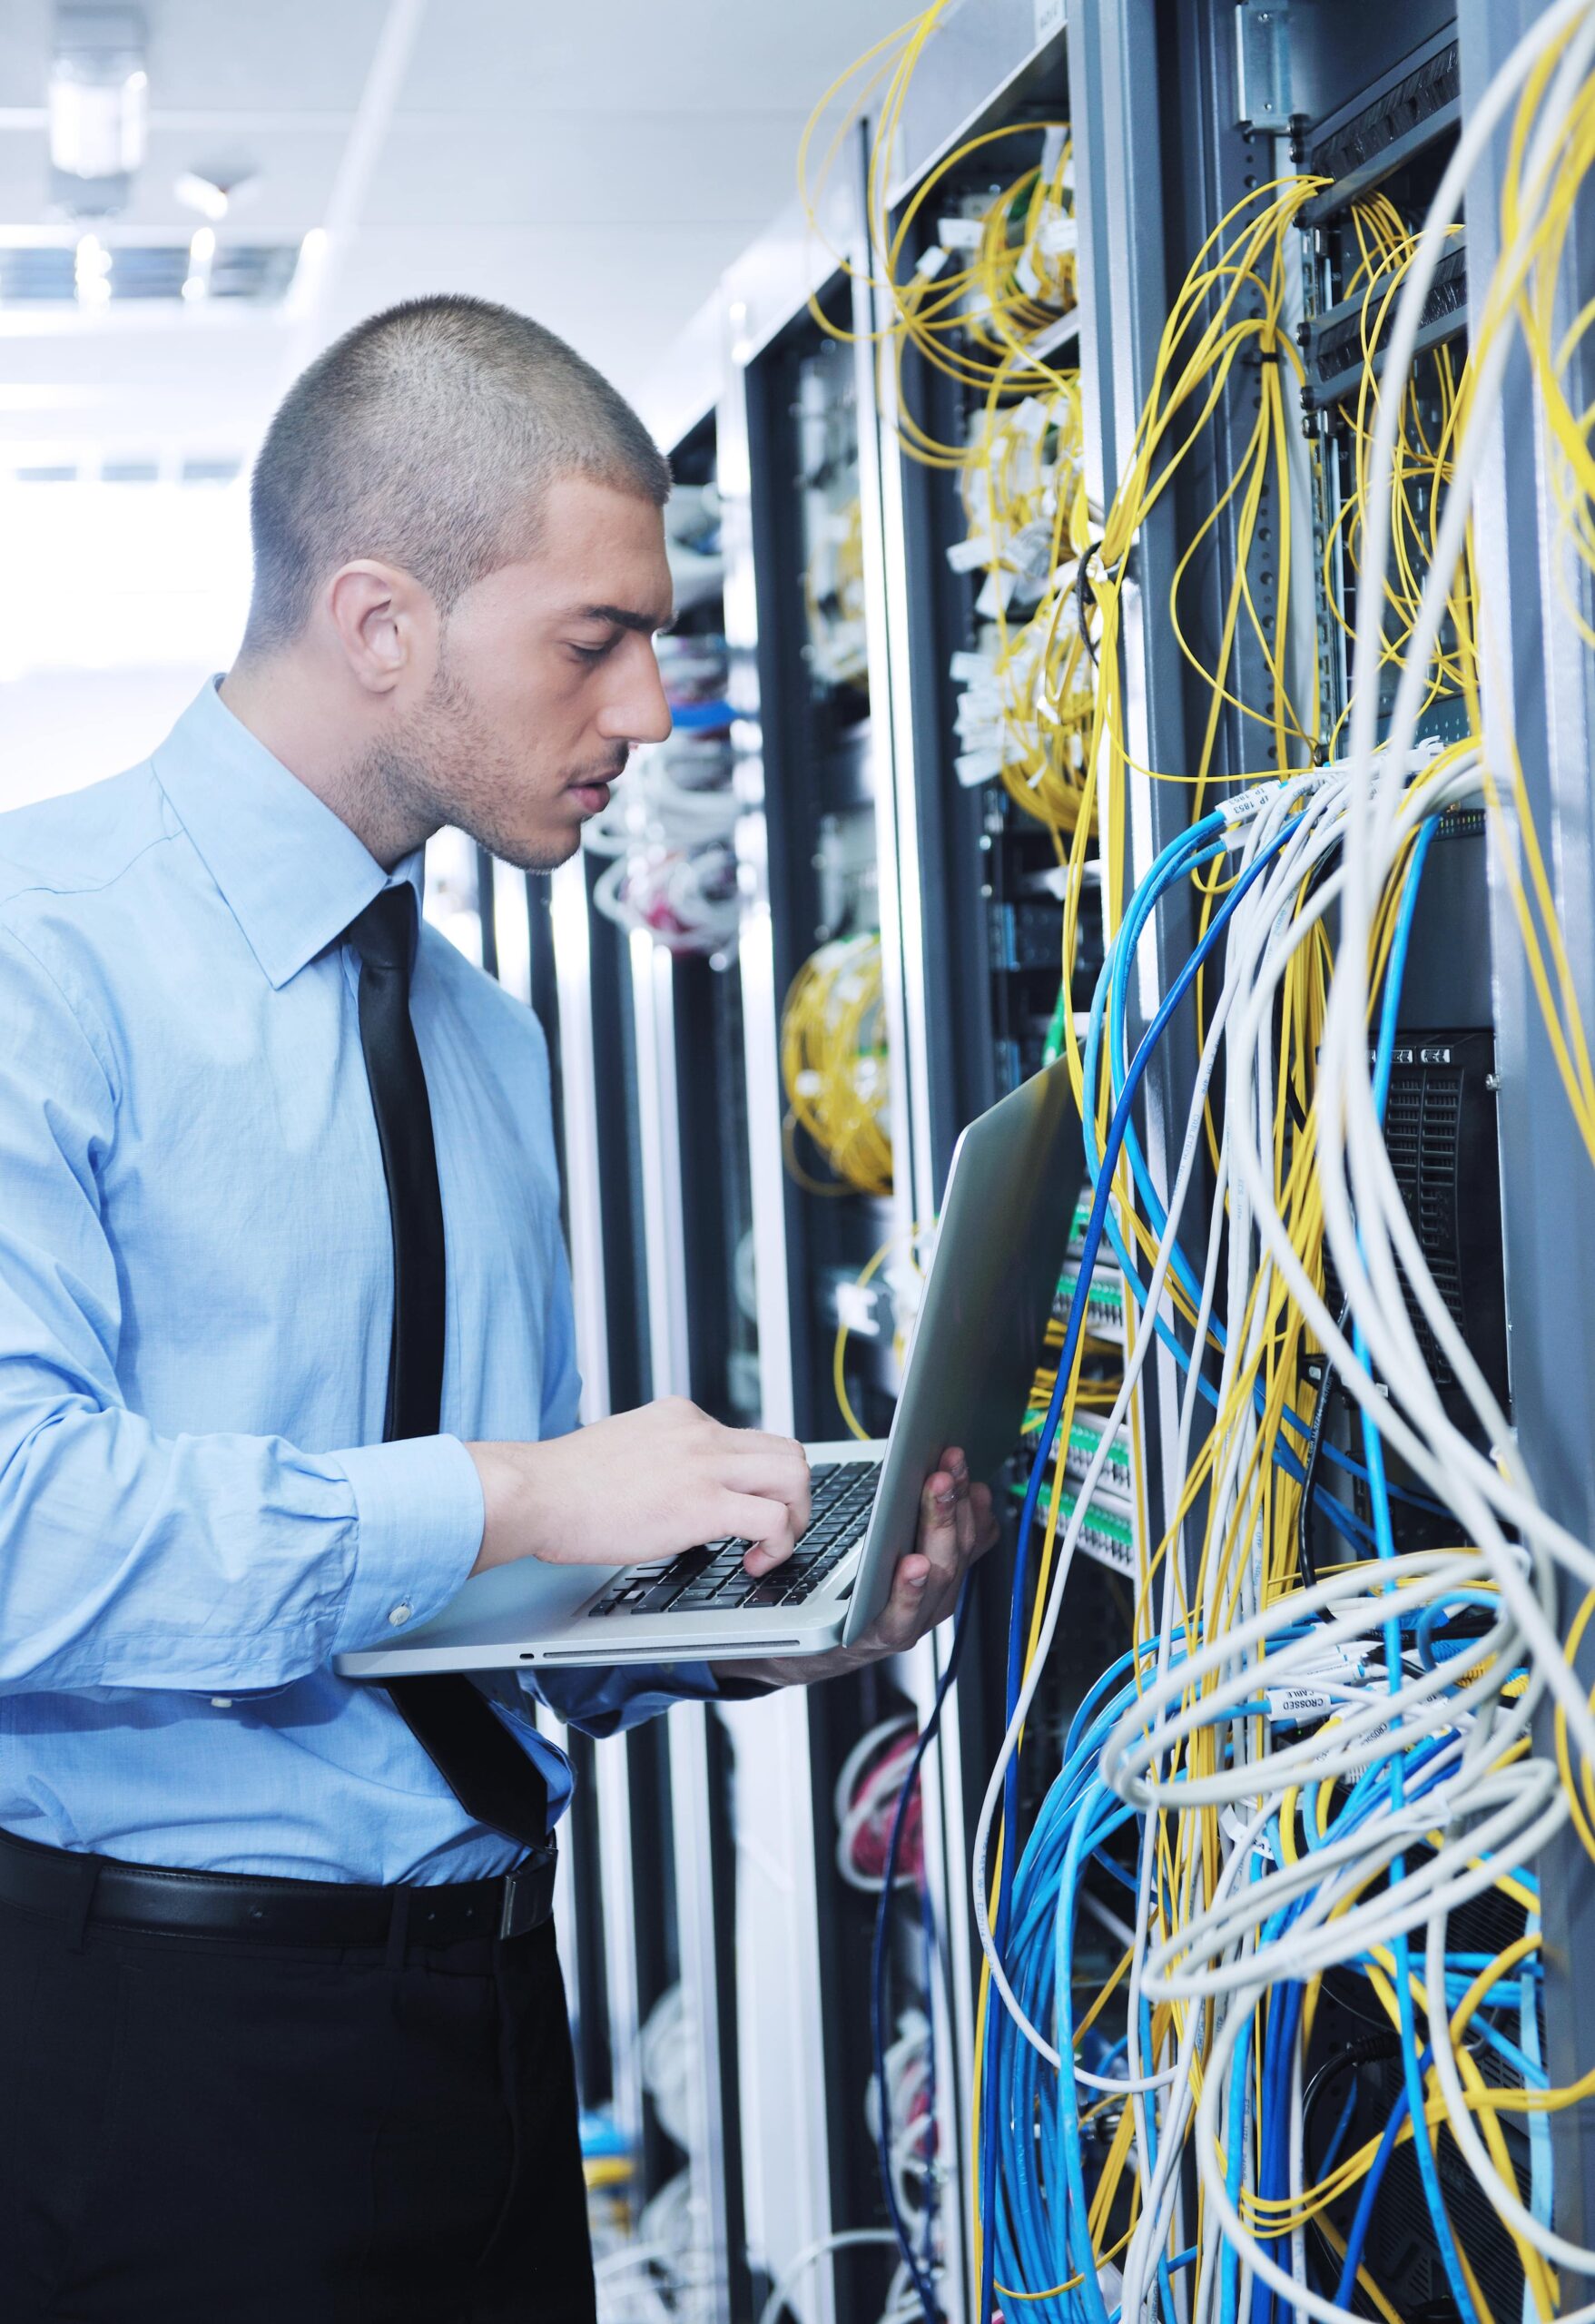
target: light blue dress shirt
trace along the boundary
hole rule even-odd
[[[388,876],[350,829],[253,739],[208,684],[149,762],[91,789],[0,817],[0,1827],[44,1844],[192,1869],[378,1882],[463,1880],[506,1868],[518,1851],[469,1821],[384,1692],[334,1676],[332,1655],[384,1640],[448,1602],[479,1551],[483,1501],[463,1440],[546,1438],[576,1425],[578,1388],[543,1035],[534,1016],[425,927],[411,1004],[428,1084],[446,1223],[448,1298],[441,1434],[382,1444],[393,1287],[389,1205],[357,1023],[358,960],[340,934],[384,884],[421,878],[418,855]],[[559,1713],[597,1734],[715,1686],[704,1668],[560,1675]],[[510,1717],[546,1771],[556,1813],[569,1797],[569,1770],[509,1681]]]

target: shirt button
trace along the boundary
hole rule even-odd
[[[231,1709],[233,1704],[233,1699],[226,1696],[217,1696],[211,1699],[212,1707],[219,1709]]]
[[[401,1600],[390,1609],[388,1618],[390,1626],[397,1628],[406,1623],[411,1617],[413,1610],[411,1604],[406,1600]]]

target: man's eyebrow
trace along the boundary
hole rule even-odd
[[[661,618],[657,614],[605,604],[586,606],[577,609],[577,617],[609,624],[627,631],[647,635],[670,628],[675,618],[674,606]]]

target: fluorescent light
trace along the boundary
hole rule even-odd
[[[231,198],[229,190],[197,172],[190,171],[181,173],[174,182],[173,192],[179,201],[213,223],[221,221],[227,215]]]
[[[105,5],[103,0],[56,0],[46,94],[50,161],[61,175],[89,182],[126,177],[143,163],[146,143],[149,84],[144,61],[144,18],[139,6]]]
[[[77,300],[81,306],[91,308],[105,305],[111,298],[112,254],[92,232],[83,236],[76,244],[74,262],[74,279]]]
[[[143,160],[147,114],[147,77],[141,70],[114,84],[79,80],[64,60],[53,68],[48,87],[49,150],[52,164],[64,174],[86,180],[113,177],[135,171]]]
[[[143,164],[146,141],[149,84],[143,60],[143,18],[137,7],[84,5],[84,0],[58,0],[47,85],[47,112],[50,159],[56,171],[88,182],[128,174]]]
[[[191,240],[189,253],[189,271],[181,288],[183,300],[191,302],[204,299],[209,293],[211,271],[216,251],[216,234],[212,225],[199,227]]]

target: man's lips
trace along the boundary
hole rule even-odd
[[[613,775],[607,778],[596,776],[579,780],[566,785],[566,789],[579,803],[585,815],[597,814],[609,803],[612,782],[618,778]]]

